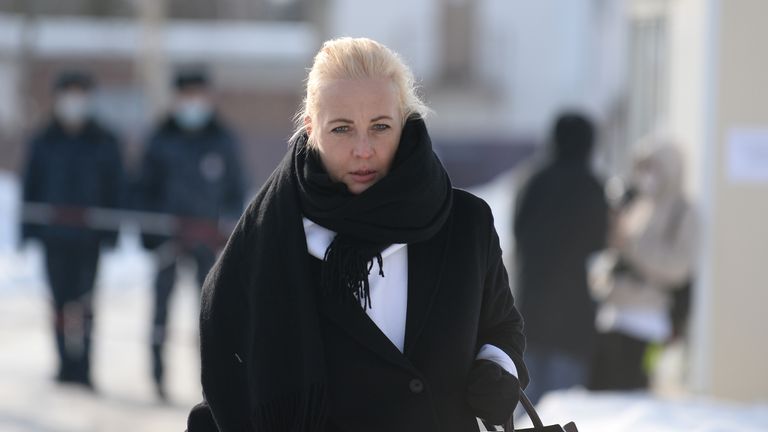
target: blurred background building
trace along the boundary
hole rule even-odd
[[[396,49],[413,68],[436,115],[428,121],[435,144],[457,186],[474,188],[490,197],[507,250],[514,177],[529,157],[542,152],[554,116],[565,107],[583,110],[595,119],[600,131],[595,165],[605,178],[626,175],[635,141],[663,129],[681,145],[686,161],[685,189],[697,205],[702,227],[695,285],[691,350],[682,362],[683,393],[753,403],[768,403],[768,317],[764,312],[768,297],[763,271],[768,258],[768,61],[761,44],[768,38],[768,3],[762,0],[399,0],[384,1],[337,0],[0,0],[0,170],[16,174],[21,168],[27,134],[44,120],[50,107],[50,82],[62,68],[83,67],[98,77],[97,109],[102,119],[120,133],[129,168],[138,162],[146,134],[169,103],[172,71],[182,65],[204,65],[211,71],[219,108],[240,136],[251,191],[256,191],[282,156],[303,91],[303,79],[321,42],[336,36],[367,36]],[[0,204],[0,246],[5,260],[13,252],[12,205]],[[14,291],[14,277],[0,278],[0,294]],[[0,392],[0,426],[6,396]],[[195,386],[181,386],[192,394]]]
[[[102,82],[97,103],[104,120],[125,133],[130,157],[144,132],[167,103],[170,74],[175,66],[201,62],[212,70],[224,114],[245,137],[250,153],[248,159],[255,185],[265,179],[278,159],[300,99],[305,71],[322,40],[341,35],[366,35],[400,51],[421,81],[427,99],[437,113],[431,125],[449,165],[455,164],[457,183],[464,186],[485,182],[529,153],[556,112],[564,106],[585,107],[599,116],[610,116],[622,102],[625,64],[621,60],[627,34],[623,1],[522,2],[492,1],[396,0],[374,10],[371,2],[346,0],[170,1],[35,1],[12,2],[3,8],[0,71],[4,78],[0,90],[0,121],[4,130],[3,168],[16,170],[23,150],[19,136],[43,117],[49,102],[46,84],[63,66],[86,65]]]

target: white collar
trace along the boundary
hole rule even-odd
[[[305,233],[308,250],[310,254],[319,259],[323,259],[326,251],[336,234],[336,233],[312,221],[303,216],[303,225]],[[407,244],[397,243],[389,246],[381,252],[382,260],[403,248]]]

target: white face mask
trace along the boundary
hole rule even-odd
[[[90,114],[90,100],[86,95],[77,93],[64,93],[56,99],[54,110],[57,117],[60,121],[67,125],[78,126],[83,124]]]
[[[210,119],[212,114],[212,108],[207,100],[198,98],[179,101],[176,105],[174,113],[174,117],[181,128],[188,130],[196,130],[205,126]]]

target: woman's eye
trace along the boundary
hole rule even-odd
[[[373,127],[373,129],[378,131],[382,131],[386,130],[390,128],[390,126],[386,124],[374,124]]]
[[[344,133],[349,131],[349,126],[339,126],[337,127],[332,129],[331,132],[334,133]]]

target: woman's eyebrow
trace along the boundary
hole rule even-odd
[[[385,115],[381,115],[372,119],[371,122],[376,122],[382,120],[393,120],[391,116]]]
[[[336,118],[338,119],[334,119],[327,122],[328,124],[340,122],[341,123],[349,123],[351,124],[355,123],[351,120],[344,118]]]

